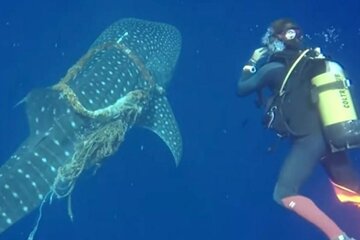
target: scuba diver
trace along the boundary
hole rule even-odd
[[[360,207],[360,178],[347,155],[345,150],[360,147],[360,122],[357,118],[349,89],[349,83],[341,66],[323,55],[319,48],[309,49],[304,48],[302,29],[293,20],[284,18],[272,22],[262,39],[263,47],[256,49],[250,59],[244,67],[238,83],[237,90],[239,96],[246,96],[252,93],[257,93],[259,105],[264,107],[265,111],[263,122],[265,126],[275,131],[278,136],[290,138],[291,148],[281,168],[273,194],[274,200],[282,206],[294,212],[321,230],[330,240],[355,240],[347,236],[345,232],[310,199],[300,193],[300,188],[309,177],[318,163],[325,169],[338,199],[342,202],[352,203]]]

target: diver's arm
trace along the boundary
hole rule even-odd
[[[249,94],[258,90],[274,81],[283,77],[285,72],[285,67],[282,63],[276,62],[270,62],[261,67],[257,72],[253,73],[246,70],[243,70],[242,74],[238,82],[237,93],[240,96],[245,96]]]

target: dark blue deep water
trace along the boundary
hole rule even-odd
[[[319,231],[292,213],[282,208],[272,200],[272,192],[282,160],[289,148],[261,126],[261,111],[254,106],[254,96],[239,99],[235,93],[240,70],[255,48],[259,47],[260,39],[270,22],[281,17],[291,17],[297,21],[308,35],[309,44],[321,46],[324,52],[343,64],[355,87],[355,92],[360,93],[360,2],[356,0],[305,0],[301,1],[273,0],[103,0],[72,1],[68,0],[24,0],[8,1],[2,0],[0,8],[0,96],[1,116],[0,120],[1,164],[6,161],[28,134],[28,127],[23,105],[15,106],[31,89],[48,86],[57,82],[66,72],[87,50],[90,45],[105,28],[118,19],[132,17],[169,23],[177,27],[182,34],[183,40],[182,50],[174,76],[168,90],[168,96],[181,129],[184,143],[184,152],[181,164],[176,168],[170,152],[160,139],[147,130],[136,128],[127,134],[126,141],[115,155],[109,158],[94,176],[90,173],[85,174],[78,182],[72,196],[72,206],[75,217],[72,223],[68,217],[66,200],[55,201],[50,205],[46,204],[43,209],[43,216],[35,239],[44,240],[221,240],[267,240],[278,239],[305,240],[326,239]],[[315,201],[352,236],[360,238],[360,209],[338,203],[323,170],[319,166],[303,188],[303,192]],[[38,215],[36,211],[20,221],[0,236],[0,240],[15,240],[26,239],[33,227]],[[354,155],[359,172],[360,159],[355,151]]]

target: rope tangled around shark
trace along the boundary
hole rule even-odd
[[[74,79],[84,67],[87,62],[97,53],[108,49],[115,48],[120,50],[127,55],[129,59],[131,59],[138,68],[142,75],[143,79],[149,83],[149,88],[147,91],[150,91],[158,88],[150,72],[146,67],[142,60],[138,57],[139,56],[126,46],[119,42],[115,43],[108,43],[96,48],[89,50],[75,65],[70,68],[64,78],[58,83],[52,87],[53,89],[61,92],[75,110],[79,113],[83,115],[91,118],[106,117],[112,117],[113,110],[112,107],[118,103],[116,103],[106,108],[93,111],[86,109],[81,103],[78,98],[76,94],[67,83]],[[144,89],[142,95],[146,95],[149,94]],[[121,99],[118,100],[121,101]]]
[[[70,195],[75,185],[77,179],[84,170],[94,166],[99,167],[102,160],[116,152],[123,141],[124,141],[125,132],[133,126],[140,112],[136,104],[132,107],[126,106],[122,109],[121,118],[103,125],[95,130],[93,130],[88,134],[80,135],[78,143],[75,147],[75,152],[70,162],[69,162],[58,169],[58,173],[55,179],[52,190],[55,195],[60,198]]]
[[[136,121],[138,116],[149,100],[150,91],[157,86],[156,85],[149,70],[145,66],[141,59],[132,51],[120,42],[108,43],[94,49],[90,49],[74,66],[70,68],[64,78],[57,84],[52,87],[55,90],[60,91],[74,110],[81,115],[95,120],[101,121],[97,128],[88,131],[80,136],[77,146],[75,146],[75,152],[70,162],[60,167],[52,188],[52,194],[59,198],[69,196],[74,188],[77,179],[85,169],[95,166],[99,166],[102,160],[116,152],[123,141],[126,131],[132,127]],[[119,49],[129,57],[133,61],[140,71],[144,80],[149,82],[150,88],[145,90],[135,90],[130,92],[110,106],[92,111],[84,107],[79,100],[76,94],[67,83],[76,78],[76,77],[90,59],[99,52],[110,48],[115,48]]]

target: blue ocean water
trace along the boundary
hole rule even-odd
[[[324,52],[342,63],[355,86],[356,93],[360,93],[360,85],[357,80],[360,76],[359,64],[360,60],[360,2],[356,0],[338,1],[298,1],[274,0],[270,1],[200,0],[91,0],[85,1],[53,0],[3,1],[0,11],[1,86],[0,90],[1,116],[0,121],[1,163],[4,163],[28,134],[28,127],[23,105],[15,106],[31,89],[48,86],[57,82],[66,72],[86,51],[90,45],[105,28],[118,19],[132,17],[169,23],[177,27],[183,35],[183,46],[176,70],[168,91],[168,96],[181,129],[184,143],[184,153],[181,164],[176,168],[169,150],[153,133],[143,129],[135,129],[131,131],[117,154],[109,158],[96,174],[89,173],[84,175],[77,184],[72,197],[72,206],[75,217],[72,223],[67,214],[67,202],[64,200],[45,205],[41,222],[35,239],[68,239],[89,240],[102,239],[143,240],[181,240],[290,239],[294,240],[313,239],[325,239],[319,231],[293,214],[277,205],[272,199],[272,193],[281,162],[289,148],[261,126],[261,111],[254,106],[254,96],[239,99],[236,95],[236,83],[243,63],[247,61],[253,50],[259,46],[261,37],[272,20],[282,17],[292,17],[304,27],[309,44],[322,46]],[[360,238],[360,210],[337,202],[323,171],[319,167],[304,187],[304,193],[310,196],[351,235]],[[0,239],[18,240],[25,239],[33,228],[38,215],[37,210],[0,235]],[[358,153],[354,153],[356,167],[360,170]]]

